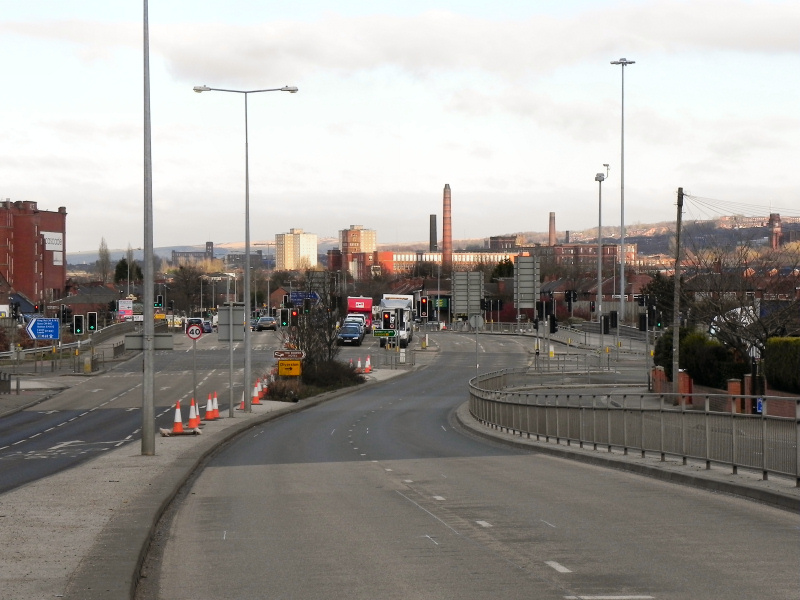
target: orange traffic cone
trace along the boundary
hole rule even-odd
[[[211,421],[215,419],[213,408],[213,401],[211,393],[209,393],[206,407],[205,412],[205,421]]]
[[[349,364],[350,368],[353,368],[353,360],[351,357]]]
[[[360,373],[362,372],[361,359],[359,356],[357,363],[356,373]]]
[[[261,404],[259,396],[259,386],[258,382],[254,385],[253,392],[251,401],[251,405],[259,405]]]
[[[177,434],[183,433],[184,431],[182,420],[180,405],[179,399],[176,403],[174,421],[173,426],[172,433]]]
[[[242,399],[240,405],[239,410],[243,411],[246,410],[245,401],[245,392],[243,391],[242,395]]]
[[[371,363],[370,359],[370,355],[369,354],[366,358],[364,373],[371,373],[372,371]]]
[[[190,411],[189,416],[188,427],[192,429],[199,427],[200,423],[200,418],[198,413],[196,409],[194,398],[192,398],[190,405]]]
[[[215,390],[213,397],[213,415],[214,419],[219,419],[220,415],[218,405],[218,403],[217,394]]]

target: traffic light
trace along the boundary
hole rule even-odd
[[[84,315],[73,315],[73,331],[74,335],[83,335],[84,331]]]
[[[291,325],[296,327],[299,323],[299,310],[295,308],[291,308],[290,311]]]
[[[424,318],[428,318],[428,297],[423,295],[420,299],[420,317]],[[481,302],[485,304],[485,300],[482,299]]]
[[[280,323],[281,327],[288,327],[289,325],[289,310],[284,308],[280,310]]]
[[[170,312],[174,312],[174,300],[169,300],[168,303],[168,308]]]
[[[602,315],[602,324],[601,326],[603,335],[604,334],[609,334],[610,330],[610,319],[609,315]]]
[[[303,314],[310,314],[311,310],[311,299],[309,298],[304,298],[303,305]]]
[[[649,305],[647,311],[648,309],[648,322],[651,324],[655,324],[656,320],[656,307],[653,305]]]
[[[389,311],[383,311],[382,314],[382,328],[384,329],[388,329],[392,328],[391,316],[391,312]]]
[[[158,295],[157,294],[156,299],[154,303],[154,308],[163,308],[163,295]]]
[[[610,314],[610,327],[613,328],[617,328],[618,326],[618,311],[611,311]]]
[[[657,320],[656,321],[656,327],[660,329],[662,328],[663,322],[662,324],[663,318],[663,312],[659,311]]]
[[[87,325],[88,331],[93,332],[97,330],[97,312],[87,312]]]
[[[39,304],[35,304],[34,307],[34,312],[35,314],[39,314],[40,312],[40,308]]]
[[[590,301],[590,312],[592,313],[596,312],[596,302],[594,301]]]
[[[646,331],[647,329],[647,324],[646,315],[642,313],[643,314],[639,314],[639,331]]]
[[[573,297],[573,293],[575,293],[571,290],[567,290],[565,293],[565,296],[567,304],[568,310],[572,311]]]
[[[549,322],[550,330],[549,328],[550,333],[556,333],[558,329],[558,325],[556,320],[555,315],[550,315]]]

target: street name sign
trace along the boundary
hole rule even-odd
[[[373,329],[373,337],[397,337],[397,331],[393,329]]]
[[[33,340],[41,340],[45,339],[52,340],[56,340],[60,339],[60,321],[56,318],[32,318],[26,327],[26,331]]]
[[[274,359],[284,359],[299,360],[303,359],[305,355],[304,351],[300,350],[293,349],[289,349],[285,350],[274,350]]]

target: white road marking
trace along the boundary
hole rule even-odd
[[[565,596],[564,600],[651,600],[655,597],[648,595],[583,595],[579,596]]]
[[[442,431],[447,431],[445,427],[443,426],[440,427],[444,430]]]
[[[424,537],[428,538],[428,539],[434,543],[434,544],[439,545],[430,535],[425,535]]]
[[[385,471],[387,472],[391,472],[394,470],[390,468],[385,468]]]
[[[331,431],[330,435],[333,435],[334,431],[335,433],[335,428]]]
[[[546,564],[555,570],[560,573],[571,573],[572,571],[559,563],[554,561],[546,561],[545,564]]]
[[[485,528],[489,528],[493,526],[492,525],[485,521],[479,520],[475,522]]]
[[[402,481],[404,482],[402,483],[406,483],[408,484],[413,483],[413,480],[407,479]]]
[[[445,499],[444,497],[440,496],[433,496],[433,500],[434,499],[438,501],[444,501]]]
[[[556,528],[556,526],[546,521],[542,520],[540,521],[542,522],[549,526],[553,528]]]

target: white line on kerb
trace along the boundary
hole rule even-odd
[[[559,563],[554,561],[546,561],[545,564],[546,564],[558,572],[563,573],[571,573],[572,571]]]

